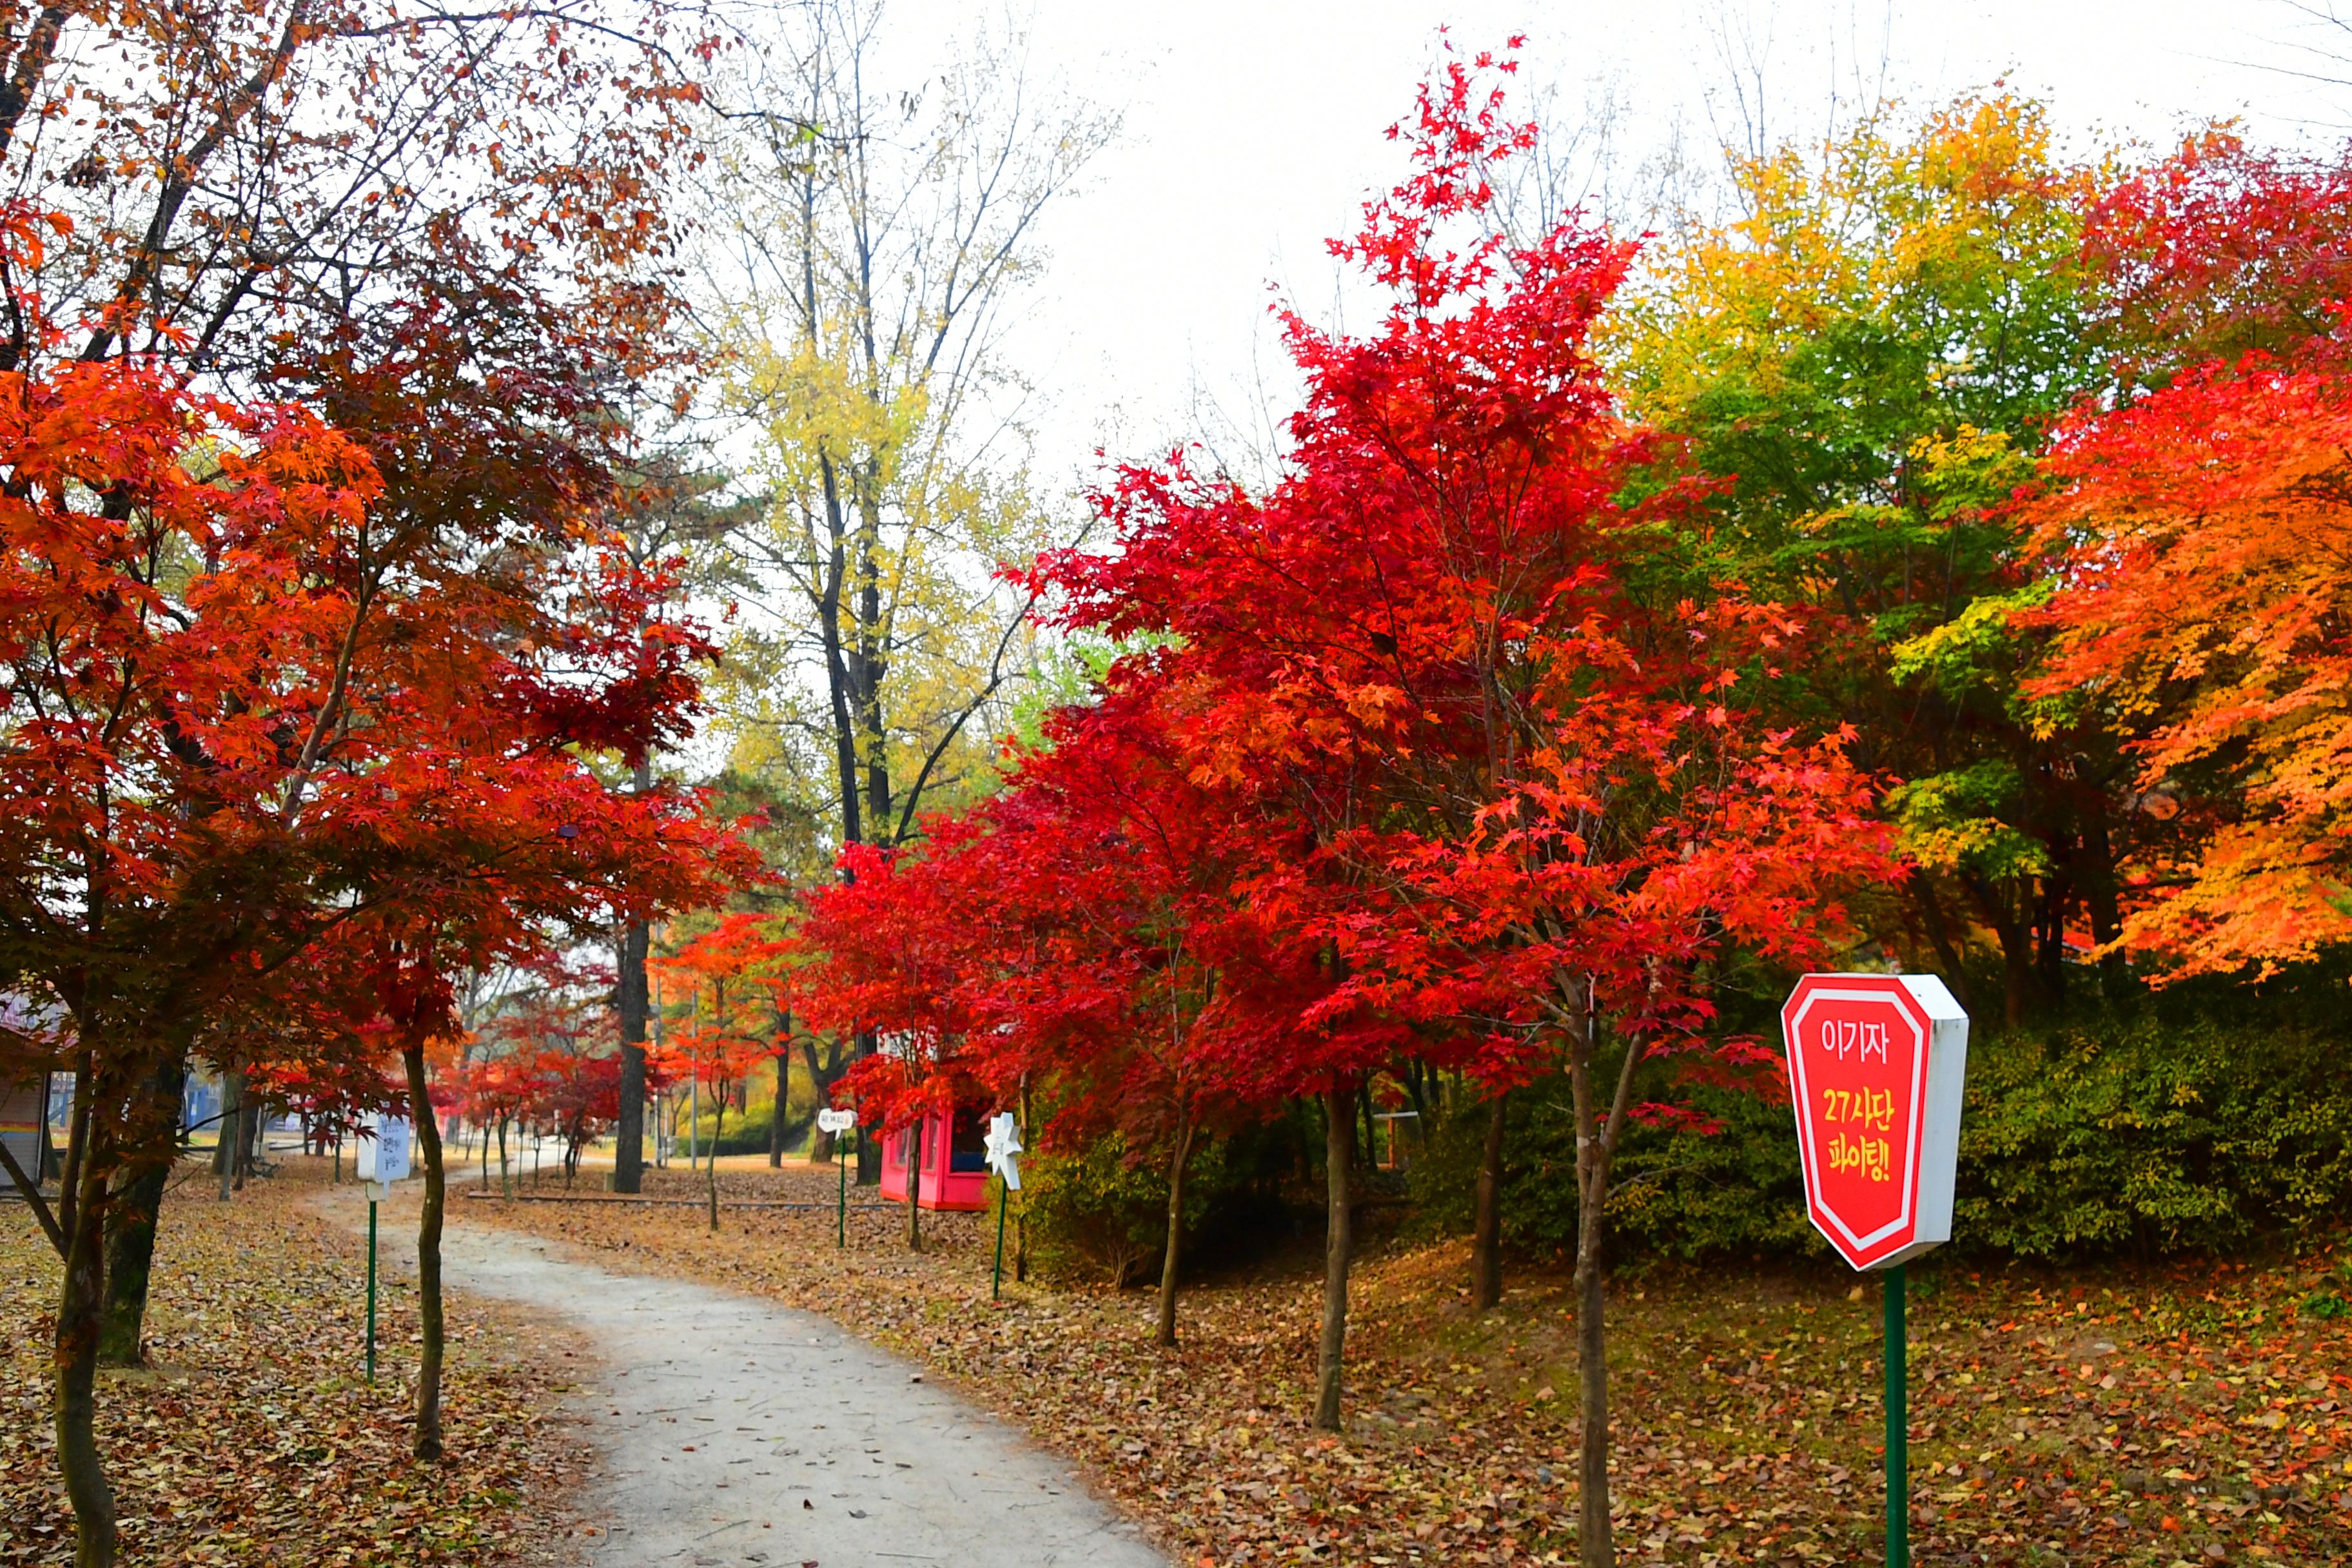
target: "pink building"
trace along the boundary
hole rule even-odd
[[[883,1141],[881,1190],[886,1200],[904,1202],[908,1197],[910,1147],[919,1150],[919,1165],[916,1200],[922,1208],[936,1210],[983,1210],[988,1207],[988,1173],[984,1157],[988,1115],[982,1108],[958,1106],[951,1120],[945,1112],[935,1112],[920,1123],[886,1135]]]

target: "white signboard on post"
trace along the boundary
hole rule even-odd
[[[987,1166],[1002,1177],[1008,1190],[1018,1191],[1021,1186],[1017,1157],[1023,1147],[1017,1135],[1015,1118],[1009,1112],[1000,1112],[992,1119],[990,1130],[984,1141],[984,1157]]]
[[[856,1124],[856,1118],[854,1111],[845,1109],[827,1109],[819,1110],[816,1117],[816,1125],[821,1132],[835,1135],[847,1131]]]
[[[371,1114],[364,1122],[365,1135],[360,1140],[356,1158],[356,1173],[360,1181],[383,1188],[396,1181],[406,1179],[411,1173],[412,1125],[406,1119]]]

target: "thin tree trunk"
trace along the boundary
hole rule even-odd
[[[60,1475],[77,1522],[76,1568],[114,1568],[116,1545],[114,1498],[94,1435],[95,1384],[104,1302],[103,1239],[110,1179],[95,1149],[85,1149],[78,1163],[72,1190],[63,1194],[71,1204],[71,1215],[60,1216],[66,1242],[58,1310],[53,1336],[54,1433]],[[87,1063],[77,1090],[86,1096],[93,1093]]]
[[[420,1039],[406,1044],[404,1055],[416,1141],[424,1169],[424,1196],[416,1246],[421,1345],[412,1453],[419,1460],[438,1461],[443,1454],[440,1395],[445,1326],[442,1297],[441,1245],[445,1214],[446,1193],[441,1144],[431,1105],[423,1043]]]
[[[106,1232],[106,1305],[99,1351],[101,1364],[126,1367],[142,1365],[143,1321],[160,1205],[177,1155],[185,1079],[184,1059],[176,1048],[168,1052],[148,1080],[146,1100],[135,1151],[114,1180]]]
[[[856,1168],[852,1180],[858,1186],[878,1185],[881,1178],[881,1151],[879,1138],[859,1138],[856,1150]],[[869,1033],[856,1036],[854,1041],[854,1058],[861,1060],[878,1052],[878,1037]]]
[[[1340,1430],[1343,1358],[1348,1309],[1348,1277],[1351,1253],[1350,1166],[1353,1149],[1353,1095],[1350,1088],[1336,1086],[1323,1095],[1327,1134],[1328,1221],[1324,1313],[1318,1363],[1318,1395],[1313,1422],[1318,1430]]]
[[[718,1098],[716,1120],[709,1160],[707,1164],[709,1229],[714,1235],[719,1230],[719,1207],[716,1180],[716,1163],[719,1142],[722,1136],[726,1104],[725,1095],[721,1093]]]
[[[1943,904],[1926,869],[1915,866],[1909,874],[1908,886],[1930,940],[1944,968],[1944,977],[1963,1008],[1973,1013],[1974,1005],[1964,965]]]
[[[229,1202],[236,1179],[236,1152],[241,1128],[244,1072],[241,1066],[230,1065],[222,1072],[222,1100],[216,1129],[214,1169],[219,1174],[218,1202]]]
[[[1645,1043],[1639,1036],[1627,1041],[1612,1102],[1604,1113],[1598,1108],[1592,1081],[1599,1037],[1596,1013],[1588,981],[1583,987],[1580,1026],[1570,1037],[1570,1064],[1576,1131],[1579,1212],[1573,1292],[1576,1302],[1580,1403],[1579,1568],[1614,1568],[1608,1467],[1611,1443],[1605,1329],[1604,1215],[1613,1154],[1623,1127],[1637,1069],[1645,1053]]]
[[[788,1047],[781,1047],[774,1053],[775,1095],[769,1141],[769,1164],[772,1169],[781,1169],[784,1145],[789,1096],[791,1058]]]
[[[2102,797],[2086,815],[2080,845],[2084,864],[2083,879],[2084,902],[2095,942],[2104,948],[2117,942],[2121,932],[2116,860]],[[2098,960],[2102,998],[2113,1005],[2133,995],[2134,984],[2126,955],[2120,951],[2108,952]]]
[[[639,921],[625,925],[619,946],[616,1001],[622,1046],[613,1191],[624,1194],[640,1193],[643,1180],[647,1058],[646,1047],[650,996],[646,966],[650,935],[648,928]],[[637,763],[634,783],[640,794],[650,790],[653,783],[649,758]]]
[[[1598,1237],[1587,1238],[1587,1226],[1580,1221],[1573,1294],[1576,1302],[1580,1405],[1579,1568],[1614,1568],[1609,1477],[1609,1405],[1606,1358],[1604,1280]]]
[[[1498,1089],[1490,1099],[1488,1118],[1476,1186],[1472,1262],[1472,1290],[1475,1310],[1483,1311],[1498,1306],[1502,1297],[1501,1230],[1501,1196],[1508,1095],[1508,1089]]]
[[[917,1121],[908,1131],[907,1197],[908,1215],[907,1241],[909,1252],[919,1253],[923,1250],[920,1225],[920,1208],[919,1198],[922,1182],[922,1122]]]
[[[1180,1104],[1169,1173],[1168,1229],[1164,1251],[1158,1311],[1157,1342],[1163,1347],[1172,1347],[1177,1343],[1176,1319],[1183,1216],[1183,1187],[1193,1135],[1189,1106]]]
[[[268,1111],[267,1102],[251,1092],[251,1083],[249,1078],[245,1086],[243,1112],[241,1118],[244,1133],[240,1139],[236,1188],[241,1191],[247,1181],[255,1174],[265,1149]]]

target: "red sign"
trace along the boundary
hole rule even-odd
[[[1807,975],[1783,1006],[1782,1022],[1809,1213],[1821,1234],[1857,1269],[1887,1267],[1948,1240],[1966,1057],[1968,1018],[1937,977],[1879,974]]]

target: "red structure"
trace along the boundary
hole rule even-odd
[[[1885,1268],[1949,1239],[1967,1050],[1968,1016],[1934,975],[1841,974],[1804,975],[1782,1010],[1801,1166],[1811,1221],[1855,1269]]]
[[[919,1165],[915,1201],[924,1209],[978,1211],[988,1208],[988,1174],[984,1159],[987,1115],[983,1109],[959,1105],[952,1115],[937,1111],[916,1125],[885,1135],[880,1191],[887,1200],[907,1201],[910,1150],[916,1153]]]

